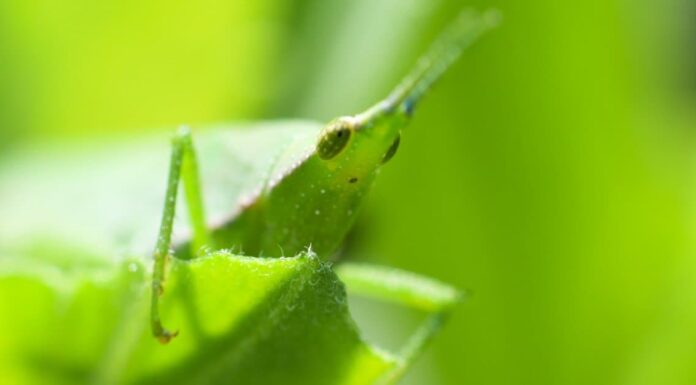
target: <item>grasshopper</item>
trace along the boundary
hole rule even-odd
[[[171,149],[158,137],[122,143],[115,141],[70,147],[20,149],[0,166],[0,214],[5,224],[0,230],[0,383],[128,384],[132,383],[341,384],[393,384],[439,329],[461,294],[451,287],[406,272],[350,262],[330,266],[357,217],[362,202],[380,170],[397,152],[402,135],[424,95],[472,42],[496,24],[497,14],[465,12],[443,33],[400,84],[386,98],[360,114],[336,118],[327,124],[305,121],[288,121],[225,125],[203,130],[194,139],[190,129],[183,127],[174,136]],[[396,355],[374,347],[362,339],[347,309],[346,290],[426,312],[427,318]],[[142,263],[152,251],[151,235],[159,228],[151,273]],[[185,204],[189,227],[176,220],[178,205]],[[166,170],[169,164],[165,194],[154,177]]]
[[[192,233],[191,240],[176,245],[174,255],[180,258],[195,258],[201,249],[240,248],[247,255],[274,257],[297,254],[309,248],[322,258],[327,259],[332,256],[352,226],[364,197],[370,188],[379,169],[393,157],[399,147],[401,131],[407,126],[419,101],[468,46],[484,32],[496,24],[497,16],[491,11],[480,18],[466,11],[447,29],[398,86],[383,100],[361,113],[334,119],[318,131],[309,150],[287,167],[277,170],[237,212],[211,228],[205,218],[195,149],[190,129],[182,127],[173,140],[167,188],[159,235],[154,254],[151,305],[151,327],[153,335],[163,343],[168,342],[179,333],[164,328],[158,309],[158,301],[164,290],[165,272],[172,245],[172,231],[180,180],[183,180]]]

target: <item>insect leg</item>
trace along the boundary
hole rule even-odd
[[[154,254],[154,264],[152,284],[151,309],[151,326],[153,335],[163,343],[168,342],[179,333],[171,332],[163,327],[159,313],[159,299],[164,290],[165,271],[167,262],[170,256],[171,239],[177,199],[179,180],[183,178],[187,203],[194,233],[192,247],[197,249],[206,244],[209,238],[205,225],[205,221],[195,154],[190,130],[186,127],[182,127],[173,138],[169,173],[163,213],[158,237]]]
[[[201,191],[201,186],[196,155],[191,133],[188,127],[184,126],[179,131],[176,137],[181,140],[183,148],[183,159],[181,175],[184,185],[186,202],[193,232],[193,236],[190,253],[193,257],[199,254],[204,246],[213,247],[212,240],[206,225],[205,214]]]
[[[350,263],[345,263],[337,267],[336,272],[351,292],[381,300],[398,304],[426,312],[428,316],[422,324],[399,352],[400,362],[390,374],[391,384],[404,374],[405,370],[410,364],[423,350],[428,343],[443,325],[454,306],[462,300],[462,294],[453,288],[433,280],[400,270],[364,264]]]

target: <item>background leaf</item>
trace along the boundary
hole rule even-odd
[[[80,245],[94,252],[100,251],[103,258],[115,258],[121,255],[150,256],[153,251],[163,204],[169,157],[169,133],[141,138],[117,138],[67,142],[45,146],[17,148],[10,161],[0,165],[0,214],[11,226],[0,227],[0,249],[49,248],[35,240],[42,237],[46,242]],[[236,214],[244,200],[252,197],[268,182],[279,175],[313,148],[320,125],[313,121],[283,121],[217,125],[201,129],[194,137],[199,163],[205,207],[210,223],[220,223]],[[175,239],[187,239],[189,229],[184,199],[180,197]]]

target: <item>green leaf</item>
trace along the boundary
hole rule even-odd
[[[0,340],[1,369],[4,383],[71,384],[153,383],[184,384],[370,384],[389,373],[395,366],[396,358],[374,348],[362,341],[348,312],[344,287],[327,264],[311,254],[290,258],[268,259],[242,257],[221,252],[191,261],[175,261],[171,267],[167,290],[163,298],[163,315],[181,330],[180,336],[169,345],[160,345],[150,334],[146,320],[149,300],[147,280],[142,265],[134,260],[86,274],[29,266],[9,274],[6,267],[0,281],[0,312],[3,322]]]

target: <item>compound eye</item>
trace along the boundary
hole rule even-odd
[[[399,134],[394,141],[385,154],[382,160],[382,164],[384,164],[388,162],[396,153],[399,147],[400,143],[400,134]]]
[[[337,156],[347,145],[350,139],[352,132],[350,122],[341,120],[330,123],[324,130],[317,145],[317,153],[320,158],[324,160],[328,160]]]

